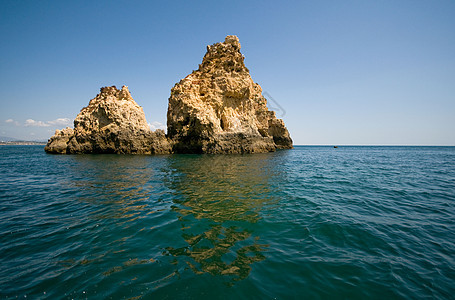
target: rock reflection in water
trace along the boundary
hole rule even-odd
[[[273,170],[269,163],[274,154],[255,155],[211,156],[206,155],[192,156],[173,156],[170,165],[174,172],[169,178],[169,186],[177,193],[173,208],[178,213],[182,228],[182,237],[188,245],[178,248],[168,247],[166,254],[178,257],[190,257],[185,261],[196,274],[208,273],[214,275],[230,275],[234,281],[246,278],[250,274],[252,264],[265,258],[263,253],[268,246],[260,243],[260,238],[254,231],[254,226],[260,218],[261,209],[264,205],[273,203],[274,199],[270,198],[273,194],[269,189],[269,183]]]
[[[76,193],[69,193],[67,206],[71,208],[70,201],[73,197],[79,205],[78,219],[71,222],[67,229],[75,227],[76,233],[71,238],[72,243],[93,244],[80,252],[73,251],[60,255],[59,265],[66,270],[90,264],[98,266],[102,278],[116,274],[139,265],[152,265],[155,261],[154,257],[159,250],[149,253],[142,250],[153,223],[153,216],[169,209],[169,205],[159,202],[160,197],[164,197],[165,191],[162,180],[167,164],[167,156],[113,155],[84,155],[57,157],[68,167],[67,171],[71,176],[61,177],[62,186],[75,187]],[[77,227],[84,227],[83,234],[79,233]]]
[[[251,238],[251,232],[234,227],[224,227],[220,225],[213,225],[209,230],[197,235],[184,233],[183,237],[188,244],[186,247],[176,248],[169,247],[166,249],[168,253],[174,256],[186,256],[192,258],[195,263],[186,260],[186,262],[194,273],[199,274],[208,273],[212,275],[232,275],[234,280],[241,280],[246,278],[250,272],[252,263],[263,260],[265,257],[261,252],[265,250],[266,245],[257,243],[258,237],[253,240]],[[242,241],[247,242],[246,246],[236,246]]]
[[[127,220],[130,222],[149,212],[151,208],[147,201],[152,193],[156,192],[155,187],[150,184],[150,179],[156,176],[157,169],[151,167],[152,161],[155,167],[166,160],[162,158],[150,158],[146,156],[93,155],[81,155],[73,157],[75,161],[73,174],[77,174],[81,177],[74,181],[87,192],[80,195],[80,200],[98,206],[98,211],[91,214],[96,218],[101,219]]]

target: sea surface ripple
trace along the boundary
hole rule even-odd
[[[285,299],[318,298],[342,299],[427,298],[453,299],[455,293],[455,147],[324,147],[308,146],[266,154],[244,155],[173,155],[151,156],[113,155],[51,155],[44,153],[42,146],[0,146],[0,298],[7,299],[28,297],[34,299],[202,299]]]

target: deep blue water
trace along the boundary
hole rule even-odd
[[[249,155],[182,155],[160,156],[94,155],[47,155],[41,146],[0,146],[0,298],[67,299],[129,299],[267,299],[336,298],[346,299],[455,298],[455,147],[302,147],[274,153]]]

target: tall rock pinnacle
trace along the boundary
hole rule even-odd
[[[262,95],[262,89],[258,84],[254,83],[244,63],[244,57],[240,51],[241,47],[238,37],[231,35],[226,37],[224,42],[207,46],[207,51],[198,70],[194,71],[183,79],[172,88],[169,100],[167,118],[168,136],[176,153],[249,153],[274,151],[278,148],[292,148],[292,141],[283,121],[276,118],[274,111],[269,111],[266,105],[266,100]]]

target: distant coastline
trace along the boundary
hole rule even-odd
[[[46,142],[32,141],[0,141],[0,145],[46,145]]]

